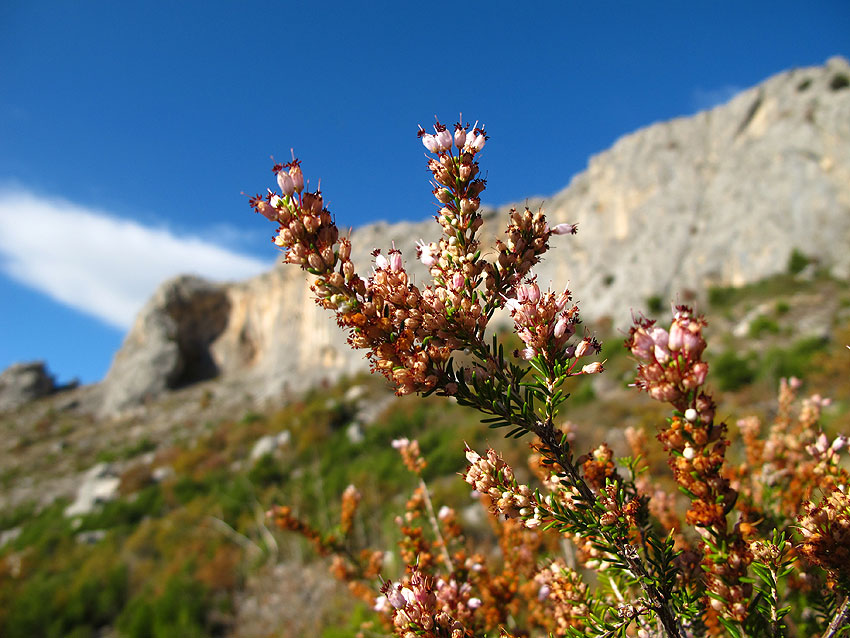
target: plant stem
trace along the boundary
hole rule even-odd
[[[628,564],[631,571],[639,579],[642,588],[647,597],[654,603],[659,618],[669,638],[681,638],[681,631],[665,594],[660,591],[647,571],[637,551],[623,539],[612,537],[604,531],[600,530],[601,535],[617,550],[617,554]],[[578,489],[583,499],[589,503],[596,502],[596,497],[584,481],[556,438],[555,430],[551,423],[539,423],[535,432],[558,464],[563,468],[572,484]]]
[[[842,630],[846,628],[850,622],[850,596],[847,596],[829,625],[826,632],[822,638],[836,638]]]
[[[424,481],[420,476],[420,488],[422,489],[432,528],[438,542],[442,550],[443,558],[450,573],[454,571],[453,565],[445,542],[440,531],[438,522],[436,517],[428,488]]]

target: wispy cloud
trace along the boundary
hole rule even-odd
[[[709,89],[699,87],[694,90],[692,96],[692,103],[695,110],[698,111],[707,110],[726,103],[736,95],[744,90],[744,87],[733,85],[725,85],[720,87]]]
[[[269,263],[239,254],[196,237],[180,237],[167,229],[149,227],[59,199],[46,199],[22,189],[0,189],[0,271],[11,278],[43,293],[58,301],[120,328],[127,328],[144,303],[163,280],[181,273],[195,274],[218,280],[230,280],[248,277],[268,269]]]

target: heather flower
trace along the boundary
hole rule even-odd
[[[844,485],[842,489],[836,486],[818,505],[808,500],[803,506],[803,514],[798,516],[798,528],[803,541],[797,545],[798,551],[810,561],[826,570],[832,579],[842,584],[845,589],[850,589],[850,498]]]

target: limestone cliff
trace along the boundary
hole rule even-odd
[[[556,238],[545,262],[535,270],[542,284],[568,282],[587,317],[609,315],[617,326],[626,326],[631,311],[644,308],[649,295],[668,300],[698,294],[713,285],[741,285],[784,270],[794,249],[817,260],[840,278],[850,277],[850,65],[837,57],[821,67],[794,70],[776,76],[709,111],[647,127],[619,140],[611,149],[591,158],[587,170],[575,177],[567,188],[544,202],[531,201],[529,207],[543,204],[551,223],[579,222],[578,236]],[[158,392],[216,374],[258,396],[267,396],[366,368],[362,352],[351,352],[330,316],[311,301],[306,278],[297,268],[280,266],[257,278],[235,284],[213,284],[185,278],[165,284],[141,313],[104,381],[104,413],[111,413]],[[353,232],[354,260],[361,272],[368,272],[372,247],[390,248],[392,242],[404,252],[409,270],[420,284],[429,280],[424,268],[413,260],[415,239],[433,237],[438,229],[430,219],[419,224],[375,224]],[[485,212],[484,243],[501,233],[507,208]]]

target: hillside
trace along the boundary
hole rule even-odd
[[[301,541],[267,527],[262,512],[276,504],[288,504],[320,528],[330,528],[339,513],[339,495],[352,482],[365,494],[357,524],[359,539],[385,547],[397,536],[391,519],[414,484],[389,441],[402,436],[419,438],[429,465],[426,477],[439,500],[465,511],[466,523],[486,535],[486,524],[456,474],[464,465],[462,441],[474,446],[494,445],[522,464],[526,442],[510,442],[478,423],[476,415],[442,399],[395,398],[377,377],[353,377],[315,390],[298,399],[261,410],[245,394],[235,394],[216,381],[207,381],[164,395],[113,421],[95,420],[86,410],[93,388],[73,389],[35,401],[0,417],[5,443],[0,455],[2,489],[0,511],[0,623],[4,636],[181,636],[334,635],[331,626],[353,626],[368,616],[363,608],[351,619],[352,600]],[[850,431],[850,360],[842,344],[850,342],[850,285],[809,267],[743,288],[712,288],[707,306],[712,386],[723,391],[719,407],[730,423],[752,413],[769,419],[775,410],[778,377],[798,374],[807,380],[805,390],[833,397],[823,421],[829,433]],[[625,454],[624,427],[631,425],[653,432],[664,410],[627,387],[634,365],[622,347],[622,337],[603,320],[594,326],[604,343],[607,373],[573,387],[567,414],[577,429],[580,450],[604,440]],[[42,634],[43,604],[50,605],[55,631]],[[159,615],[168,628],[154,629],[149,620]],[[309,616],[292,612],[307,605],[313,610]]]

